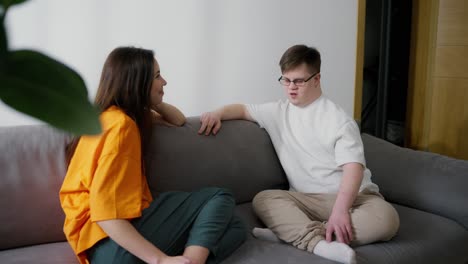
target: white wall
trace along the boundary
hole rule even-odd
[[[284,98],[282,87],[276,82],[280,74],[278,62],[283,52],[290,46],[299,43],[317,47],[322,55],[322,90],[333,100],[338,103],[351,115],[353,110],[357,16],[357,0],[187,0],[183,1],[143,0],[128,1],[124,0],[32,0],[8,11],[7,24],[10,48],[30,48],[41,51],[67,64],[80,73],[86,82],[91,100],[95,95],[102,65],[108,53],[114,48],[121,45],[132,45],[154,50],[164,76],[167,81],[165,101],[176,105],[188,116],[193,116],[228,103],[240,102],[249,103],[258,103]],[[0,125],[4,126],[37,123],[38,121],[11,110],[0,101]]]

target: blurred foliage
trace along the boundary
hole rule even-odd
[[[0,0],[0,99],[6,104],[18,111],[39,119],[53,126],[76,135],[89,134],[97,134],[101,132],[101,126],[99,120],[99,112],[89,101],[86,85],[79,74],[64,64],[39,52],[31,50],[9,50],[5,22],[6,15],[10,7],[28,1],[26,0]]]

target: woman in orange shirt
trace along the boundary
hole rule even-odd
[[[144,174],[145,162],[143,154],[150,138],[152,120],[181,126],[185,121],[185,117],[176,107],[162,102],[163,94],[163,87],[167,84],[161,75],[159,66],[152,51],[129,47],[120,47],[111,52],[104,65],[95,102],[102,112],[100,117],[104,132],[97,136],[81,136],[76,147],[71,150],[72,156],[66,176],[60,191],[60,201],[66,216],[64,229],[67,239],[81,263],[136,263],[179,264],[217,263],[234,251],[245,239],[246,233],[243,224],[233,213],[235,202],[229,191],[219,188],[206,188],[196,192],[169,192],[161,194],[153,200]]]

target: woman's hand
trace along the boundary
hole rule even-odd
[[[157,262],[153,263],[156,264],[192,264],[192,261],[189,259],[183,256],[177,256],[173,257],[169,256],[165,256],[167,257],[164,257]]]
[[[151,111],[152,119],[152,123],[155,124],[162,125],[170,127],[174,127],[175,125],[167,121],[157,112],[153,110]]]
[[[161,103],[155,106],[153,110],[165,121],[172,125],[177,126],[181,126],[186,122],[186,118],[184,114],[177,108],[174,106],[164,102]],[[153,119],[156,121],[157,123],[157,119]]]
[[[185,264],[187,263],[192,264],[184,260],[186,258],[175,258],[180,262],[162,262],[163,259],[170,258],[163,252],[150,242],[143,237],[127,219],[112,219],[108,220],[98,221],[97,223],[108,236],[116,243],[140,259],[147,263],[153,263],[157,264],[162,263],[181,263]]]

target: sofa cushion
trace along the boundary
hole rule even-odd
[[[0,263],[9,264],[27,264],[31,263],[38,264],[78,264],[78,260],[74,254],[70,246],[67,242],[60,242],[56,243],[51,243],[32,246],[18,248],[7,250],[0,251]]]
[[[306,251],[299,250],[294,247],[287,244],[279,243],[275,243],[258,240],[250,236],[235,252],[222,262],[222,264],[266,264],[264,263],[273,264],[337,264],[337,262],[331,261],[313,254]]]
[[[48,126],[30,126],[9,127],[0,129],[0,166],[1,170],[0,192],[1,196],[0,203],[0,249],[10,248],[20,246],[59,241],[64,241],[65,237],[62,230],[64,217],[59,200],[58,193],[65,175],[65,145],[70,137],[49,127]]]
[[[399,205],[393,204],[400,215],[400,228],[396,236],[391,240],[387,242],[376,243],[355,248],[358,263],[390,263],[408,264],[419,263],[466,263],[468,259],[468,253],[466,249],[468,241],[468,231],[455,221],[433,214]],[[247,242],[223,263],[249,263],[253,264],[270,263],[335,263],[300,250],[286,244],[268,242],[255,239],[249,232]],[[253,214],[251,203],[244,203],[236,207],[236,212],[245,222],[249,230],[256,226],[264,227],[261,223]]]
[[[466,263],[468,260],[468,231],[455,221],[433,214],[407,207],[394,204],[394,205],[400,216],[400,228],[396,236],[390,241],[383,243],[376,243],[356,248],[357,258],[358,263],[395,263],[404,264],[423,263],[427,264],[436,263]]]
[[[363,133],[362,137],[365,148],[365,154],[367,165],[372,173],[372,179],[379,187],[381,192],[387,200],[399,204],[420,209],[453,219],[468,229],[468,161],[451,158],[433,153],[413,150],[399,147],[381,139]]]
[[[279,162],[269,137],[266,131],[253,122],[237,120],[223,122],[223,126],[216,136],[206,136],[197,134],[200,124],[199,117],[190,117],[183,127],[174,127],[154,126],[152,142],[147,155],[150,155],[151,162],[147,165],[146,174],[152,193],[157,193],[170,190],[178,190],[189,191],[208,186],[215,186],[228,188],[233,191],[238,203],[249,201],[261,190],[276,188],[287,188],[287,181],[283,170]]]

